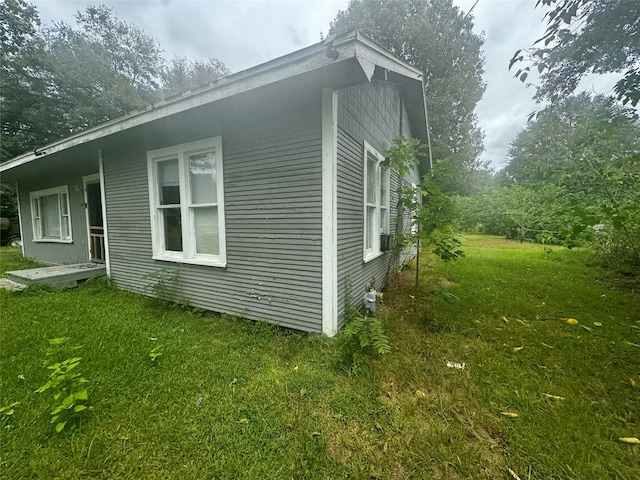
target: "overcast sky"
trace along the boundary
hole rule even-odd
[[[221,60],[235,73],[318,42],[322,33],[326,35],[331,21],[338,11],[347,7],[348,0],[148,0],[98,0],[94,1],[62,0],[29,0],[37,7],[43,22],[60,21],[73,24],[73,14],[91,4],[103,3],[113,8],[118,18],[133,23],[159,41],[167,59],[177,55],[199,60],[214,58]],[[485,133],[485,151],[481,159],[489,161],[494,168],[500,168],[506,161],[506,151],[517,132],[525,126],[527,115],[539,107],[531,99],[533,88],[527,88],[508,71],[508,63],[516,49],[529,47],[543,32],[542,10],[534,10],[535,0],[479,0],[472,13],[476,32],[484,35],[486,64],[484,78],[487,84],[486,93],[476,109],[481,127]],[[476,0],[453,0],[466,13]],[[598,87],[587,82],[586,88]]]

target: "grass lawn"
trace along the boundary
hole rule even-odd
[[[613,290],[599,281],[597,270],[586,267],[587,253],[505,241],[494,237],[470,236],[464,240],[467,257],[448,265],[431,258],[421,268],[421,289],[413,291],[414,270],[403,271],[387,292],[379,309],[392,344],[392,353],[372,361],[364,376],[350,377],[336,359],[339,339],[289,332],[264,324],[209,314],[199,316],[179,307],[113,289],[100,279],[63,292],[29,289],[21,293],[1,292],[0,365],[0,407],[19,401],[12,416],[0,413],[0,477],[5,478],[257,479],[408,478],[429,479],[514,478],[509,469],[522,479],[640,479],[640,447],[619,442],[618,437],[640,437],[640,295]],[[88,380],[89,408],[57,435],[49,421],[50,393],[33,394],[49,377],[42,365],[49,339],[64,336],[83,348],[70,354],[82,357],[78,370]],[[0,248],[0,271],[31,267],[14,248]],[[448,367],[447,362],[464,364],[464,369]],[[568,317],[578,319],[578,326],[566,323]]]

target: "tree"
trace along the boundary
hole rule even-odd
[[[531,184],[546,182],[567,186],[572,192],[580,192],[593,187],[589,174],[598,168],[594,161],[599,165],[609,164],[616,166],[625,159],[640,154],[640,127],[637,116],[632,110],[615,104],[612,99],[600,95],[592,96],[586,93],[582,93],[576,96],[572,96],[557,104],[549,106],[539,113],[536,120],[529,123],[516,137],[509,147],[508,163],[504,170],[519,184]]]
[[[41,23],[36,8],[22,0],[6,0],[0,4],[0,51],[2,60],[0,64],[0,115],[1,121],[0,160],[5,160],[21,153],[37,144],[43,136],[39,112],[45,111],[49,104],[45,95],[46,85],[42,62],[44,54],[44,40],[38,30]]]
[[[6,184],[0,184],[0,217],[12,218],[17,216],[17,198],[15,190],[10,186]]]
[[[229,72],[222,62],[212,59],[205,62],[192,62],[186,59],[175,59],[168,65],[156,40],[134,25],[118,19],[113,10],[102,5],[87,7],[85,11],[76,13],[76,27],[60,22],[42,30],[36,8],[23,0],[8,0],[0,4],[0,23],[2,40],[1,95],[2,135],[0,145],[0,161],[5,161],[18,155],[74,133],[126,114],[169,96],[210,82]]]
[[[184,57],[174,57],[172,60],[163,70],[161,78],[162,88],[161,93],[163,97],[167,97],[185,92],[185,91],[201,87],[221,77],[231,73],[224,63],[216,59],[210,59],[206,62],[198,61],[192,61]]]
[[[618,271],[636,279],[640,273],[640,164],[640,124],[637,114],[632,110],[615,103],[614,99],[584,93],[544,109],[516,138],[509,149],[509,162],[505,170],[521,187],[534,188],[551,184],[564,190],[564,205],[570,205],[572,219],[563,220],[570,228],[567,234],[573,236],[592,227],[597,227],[594,244],[598,246],[602,259]],[[555,216],[565,215],[569,208],[565,206],[550,212]]]
[[[46,68],[50,75],[52,87],[49,94],[55,103],[59,121],[50,128],[50,140],[62,137],[120,116],[149,104],[158,88],[164,60],[159,47],[154,40],[132,24],[117,19],[112,10],[104,6],[88,6],[85,13],[77,12],[76,19],[79,29],[62,23],[57,23],[46,31]]]
[[[536,68],[541,75],[535,98],[555,102],[566,98],[573,93],[584,76],[591,73],[625,73],[614,88],[618,98],[625,104],[637,105],[640,100],[640,3],[636,0],[538,0],[536,6],[543,5],[549,8],[545,15],[547,26],[545,33],[530,49],[516,51],[510,62],[510,69],[517,63],[524,63],[529,65],[517,70],[515,76],[524,82],[532,68]]]
[[[331,25],[331,33],[342,33],[357,29],[408,63],[422,70],[426,87],[426,98],[430,123],[433,155],[436,160],[448,159],[449,168],[457,173],[451,176],[451,184],[443,186],[448,190],[459,191],[464,189],[467,176],[477,165],[478,157],[482,150],[483,135],[477,124],[477,118],[473,112],[485,89],[482,78],[484,59],[482,52],[483,39],[472,31],[473,24],[471,16],[465,15],[449,0],[351,0],[346,10],[339,12]]]

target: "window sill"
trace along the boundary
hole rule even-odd
[[[151,258],[154,260],[171,262],[176,263],[181,263],[197,265],[208,266],[222,268],[226,268],[226,262],[221,262],[212,260],[196,259],[190,259],[168,256],[156,255]]]
[[[378,253],[369,254],[369,255],[364,257],[363,259],[363,263],[367,263],[380,257],[385,253],[383,252],[376,252]]]
[[[33,239],[32,241],[35,243],[55,243],[70,244],[74,242],[71,240],[48,239],[47,239]]]

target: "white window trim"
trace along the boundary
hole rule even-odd
[[[418,233],[418,225],[414,223],[414,221],[418,213],[416,210],[410,212],[410,233],[414,235]],[[411,187],[414,193],[414,198],[417,206],[420,202],[419,191],[418,187],[415,182],[411,182]]]
[[[168,147],[147,152],[149,193],[153,255],[153,260],[158,260],[219,267],[226,267],[226,242],[224,196],[224,183],[222,145],[221,136]],[[218,212],[219,250],[218,255],[196,253],[193,217],[193,209],[190,202],[190,193],[188,155],[215,149],[216,167],[217,206]],[[157,180],[157,165],[160,161],[178,158],[180,195],[181,201],[180,205],[182,221],[182,252],[169,251],[164,249],[163,217],[159,213],[159,194]]]
[[[32,223],[32,232],[33,242],[40,243],[64,243],[68,244],[73,243],[73,238],[71,212],[70,205],[69,190],[67,185],[65,185],[32,192],[30,192],[30,207]],[[69,234],[69,238],[43,238],[37,234],[41,231],[41,227],[37,222],[33,206],[35,201],[41,197],[52,195],[57,195],[58,199],[60,216],[60,230],[62,236],[62,224],[64,217],[60,203],[60,194],[65,194],[66,198],[67,220],[67,225]],[[41,207],[38,205],[39,214],[41,214]]]
[[[388,169],[383,169],[380,164],[386,159],[372,146],[368,142],[364,141],[363,167],[364,171],[363,180],[363,224],[364,228],[363,235],[363,262],[366,263],[379,257],[385,253],[380,250],[380,234],[389,232],[390,210],[390,175]],[[368,176],[368,154],[371,153],[377,160],[376,168],[378,173],[376,177],[376,200],[375,204],[373,246],[368,250],[366,241],[367,235],[367,205],[368,184],[367,180]],[[387,203],[386,207],[381,205],[380,192],[380,187],[383,180],[386,183]],[[380,225],[380,209],[387,208],[386,225]]]

